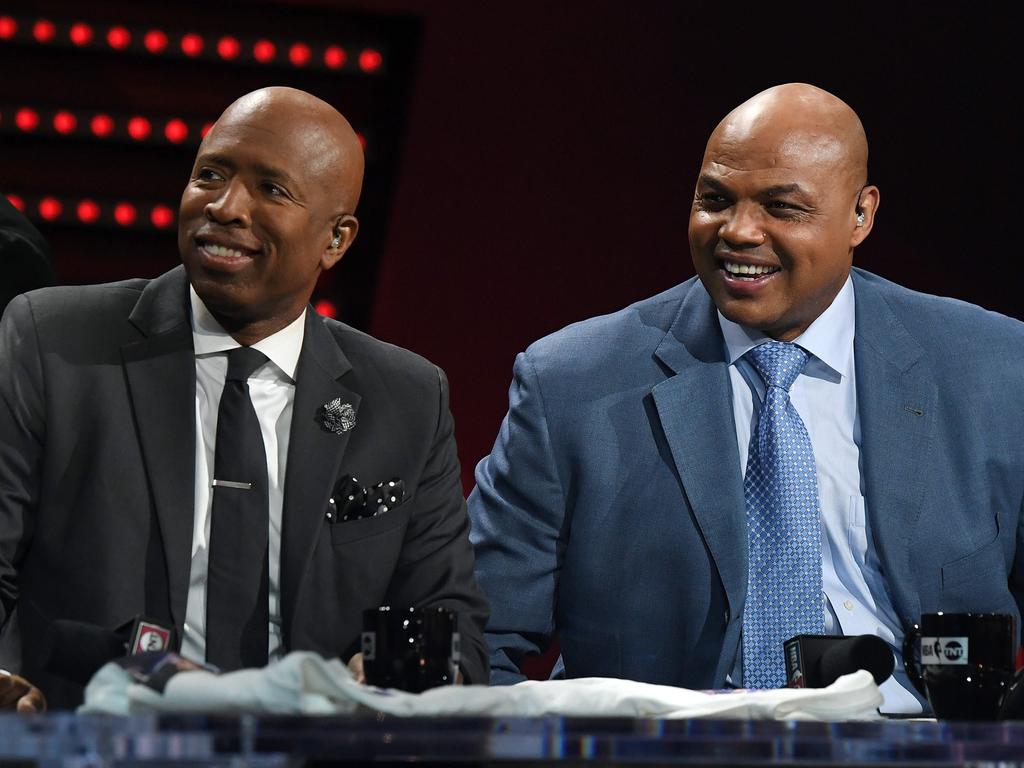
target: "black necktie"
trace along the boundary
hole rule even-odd
[[[266,665],[268,658],[268,543],[269,509],[268,477],[265,450],[258,419],[250,398],[247,381],[250,375],[269,359],[260,352],[247,346],[228,351],[228,371],[219,407],[216,440],[208,567],[206,626],[206,660],[225,671]]]

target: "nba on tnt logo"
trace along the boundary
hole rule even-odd
[[[921,637],[921,663],[931,665],[966,665],[968,661],[968,637],[952,637],[948,638],[936,637]]]

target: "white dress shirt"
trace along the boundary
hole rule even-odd
[[[196,365],[196,401],[195,486],[191,570],[181,655],[199,661],[205,661],[207,564],[212,506],[211,486],[219,406],[227,371],[227,351],[240,346],[218,323],[190,286],[192,328]],[[305,312],[285,328],[253,345],[270,360],[255,371],[248,381],[250,396],[259,421],[266,453],[269,487],[269,660],[282,655],[280,591],[280,556],[282,512],[288,448],[295,390],[295,373],[304,337]]]
[[[790,389],[790,400],[807,428],[815,456],[822,527],[822,567],[826,634],[874,634],[892,645],[897,663],[894,675],[880,687],[885,700],[881,710],[890,713],[921,713],[921,702],[913,694],[899,652],[905,635],[890,596],[872,535],[865,503],[860,447],[861,439],[856,392],[856,373],[854,357],[855,306],[853,281],[849,278],[830,306],[794,342],[810,354],[805,368]],[[765,392],[764,381],[743,354],[770,339],[762,333],[733,323],[719,313],[728,361],[741,474],[746,474],[749,444]],[[732,677],[737,680],[741,659]]]

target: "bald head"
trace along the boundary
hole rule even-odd
[[[227,107],[214,126],[207,138],[223,124],[245,123],[257,126],[268,122],[271,126],[287,125],[297,141],[299,148],[308,159],[310,169],[345,206],[350,213],[354,212],[360,196],[364,169],[364,154],[358,137],[346,118],[328,103],[309,93],[291,87],[275,86],[257,90],[244,95]]]
[[[732,110],[717,126],[708,141],[697,182],[689,226],[691,253],[697,272],[720,312],[729,320],[779,340],[791,341],[803,333],[831,304],[849,278],[855,248],[870,234],[879,202],[879,189],[867,183],[867,142],[861,122],[849,106],[831,94],[808,84],[786,84],[763,91]]]
[[[354,212],[360,193],[364,165],[362,147],[352,127],[333,107],[310,94],[290,88],[273,87],[246,94],[226,109],[200,145],[188,186],[183,193],[179,218],[179,249],[193,288],[219,323],[241,344],[252,344],[294,322],[306,308],[321,273],[339,262],[359,231]]]
[[[856,113],[844,102],[830,93],[809,84],[791,83],[773,87],[759,93],[734,109],[720,122],[709,139],[707,151],[729,152],[731,148],[742,147],[746,148],[756,144],[771,148],[777,160],[798,155],[840,172],[847,181],[858,188],[864,185],[867,179],[868,145],[862,124]]]

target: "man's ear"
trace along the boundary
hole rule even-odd
[[[343,214],[337,218],[331,231],[331,238],[321,260],[321,265],[324,270],[332,268],[341,258],[354,241],[358,231],[358,220],[352,214]]]
[[[851,237],[851,247],[855,247],[864,241],[873,228],[874,219],[880,204],[880,191],[875,185],[867,185],[861,190],[855,210],[852,215],[854,225]]]

